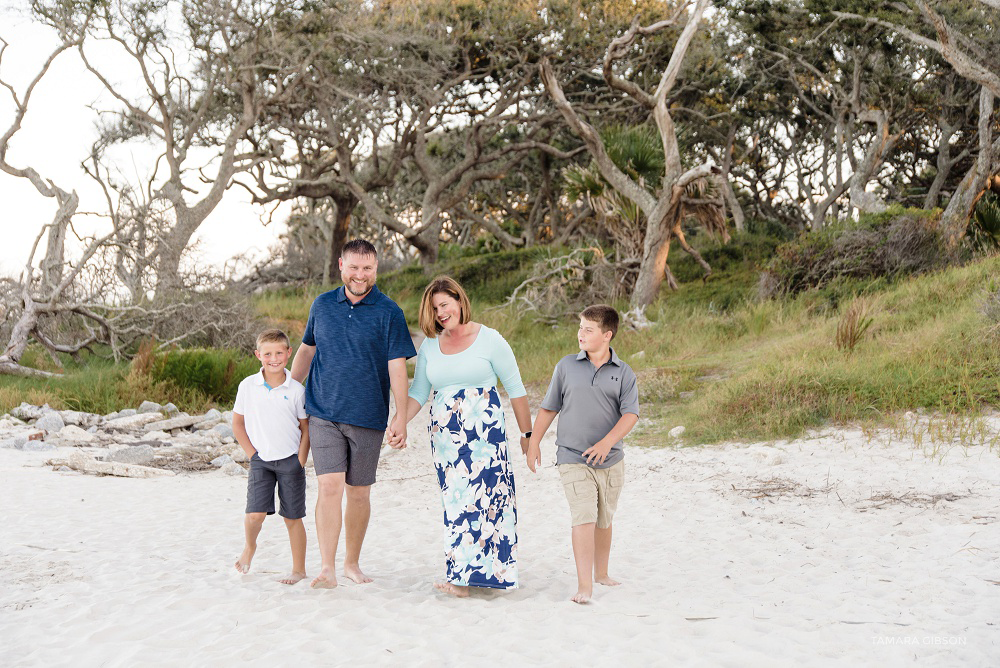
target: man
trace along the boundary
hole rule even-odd
[[[303,339],[293,359],[292,378],[301,382],[307,374],[305,408],[309,418],[309,435],[319,490],[316,508],[317,535],[322,561],[322,571],[312,582],[312,587],[336,587],[336,552],[342,525],[345,530],[344,576],[359,584],[372,582],[360,569],[359,559],[370,516],[370,493],[388,420],[390,388],[397,406],[406,406],[408,383],[405,359],[417,355],[401,309],[376,287],[377,255],[374,245],[358,238],[347,243],[338,262],[344,286],[318,296],[312,304]],[[406,430],[405,411],[394,419],[391,431],[395,447],[405,447]],[[345,491],[347,499],[343,517],[341,511]]]

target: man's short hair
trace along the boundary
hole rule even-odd
[[[282,330],[274,328],[263,330],[257,337],[256,342],[256,349],[259,350],[264,343],[284,343],[285,347],[290,347],[290,341],[288,336]]]
[[[613,339],[618,330],[620,320],[617,312],[613,307],[603,304],[599,304],[586,307],[580,314],[580,317],[589,321],[597,323],[603,333],[610,331]]]
[[[439,276],[428,285],[423,294],[419,311],[418,322],[421,329],[428,338],[435,338],[443,329],[435,316],[432,300],[435,294],[447,294],[458,302],[460,309],[460,324],[467,324],[471,319],[471,303],[465,291],[458,282],[447,276]]]
[[[343,246],[341,256],[343,257],[350,253],[362,256],[372,256],[377,258],[377,251],[374,245],[368,241],[363,239],[354,239],[348,242]]]

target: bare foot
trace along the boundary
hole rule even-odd
[[[345,564],[343,573],[345,577],[358,584],[363,584],[372,582],[373,580],[362,572],[357,565],[350,566],[346,565]]]
[[[310,586],[313,588],[319,588],[328,589],[337,587],[338,583],[333,568],[324,567],[316,578],[312,581]]]
[[[570,599],[574,602],[580,604],[586,604],[590,602],[592,595],[592,589],[585,589],[582,588]]]
[[[294,572],[294,570],[291,574],[278,580],[280,583],[288,585],[296,584],[298,582],[302,580],[306,577],[306,573]]]
[[[234,565],[237,571],[242,574],[246,574],[250,571],[251,562],[255,553],[256,548],[247,545],[242,553]]]
[[[618,586],[622,584],[620,581],[615,580],[607,575],[599,576],[594,578],[594,582],[602,585],[609,586]]]
[[[435,583],[433,588],[458,598],[464,598],[469,596],[469,586],[460,586],[449,583]]]

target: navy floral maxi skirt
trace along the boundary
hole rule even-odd
[[[455,585],[505,589],[517,587],[516,508],[514,482],[508,456],[504,415],[497,388],[467,388],[450,392],[436,392],[431,405],[429,430],[435,466],[442,493],[444,517],[444,541],[447,581]]]

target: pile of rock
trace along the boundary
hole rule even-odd
[[[136,409],[126,409],[106,416],[76,411],[57,411],[47,405],[39,406],[23,403],[0,419],[0,447],[21,450],[55,450],[60,447],[90,448],[91,452],[77,452],[66,462],[55,463],[90,473],[144,477],[152,475],[174,475],[173,470],[204,470],[210,459],[214,467],[231,474],[246,474],[239,462],[247,462],[246,455],[234,439],[232,428],[232,413],[212,409],[201,415],[189,415],[172,404],[162,405],[144,400]],[[155,473],[141,469],[151,468]]]

